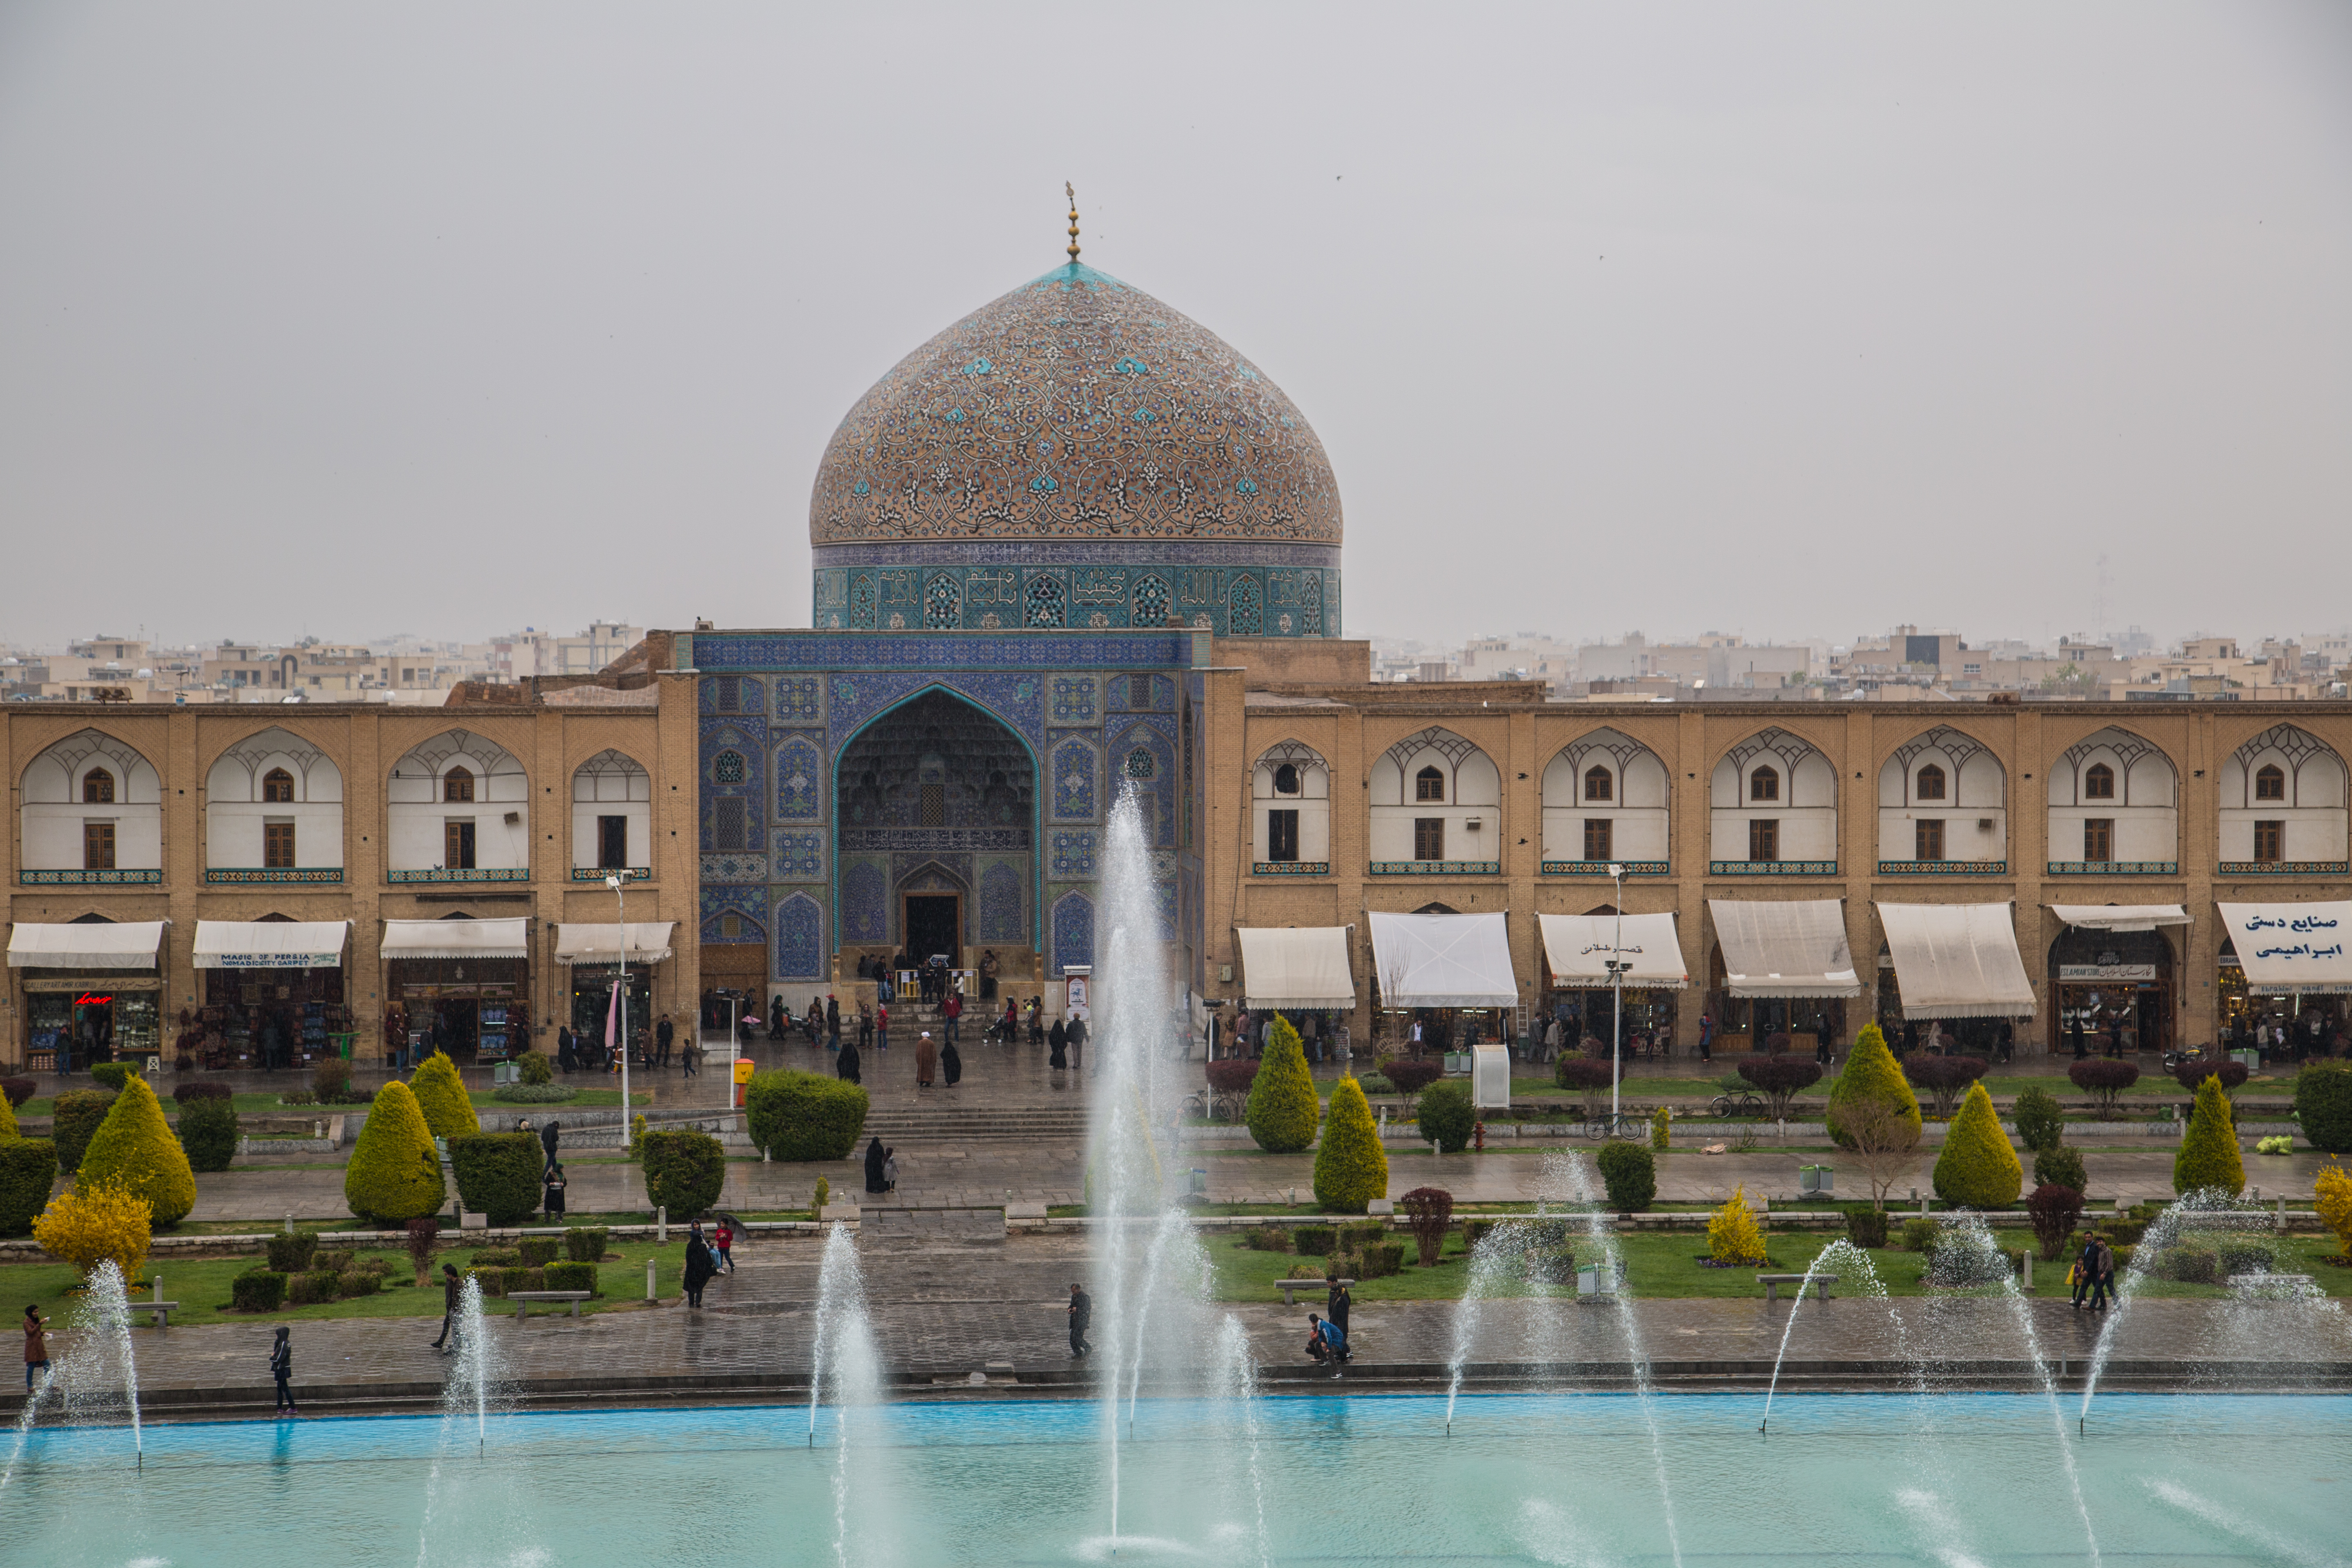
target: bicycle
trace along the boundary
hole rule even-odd
[[[1727,1120],[1739,1117],[1762,1118],[1766,1108],[1761,1097],[1753,1093],[1741,1092],[1722,1094],[1710,1102],[1712,1113],[1718,1118]]]
[[[1580,1127],[1581,1135],[1591,1141],[1633,1141],[1648,1137],[1648,1117],[1627,1113],[1601,1113],[1587,1120]]]

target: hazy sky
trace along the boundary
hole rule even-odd
[[[2098,557],[2107,557],[2109,624],[2255,634],[2345,626],[2352,517],[2352,5],[2107,4],[1114,6],[4,2],[0,45],[0,639],[37,643],[142,626],[157,637],[462,636],[614,616],[661,625],[806,625],[813,467],[840,415],[901,355],[947,323],[1061,260],[1065,178],[1079,188],[1087,259],[1213,327],[1280,383],[1315,424],[1337,468],[1347,517],[1348,630],[1437,638],[1528,628],[1576,637],[1721,629],[1844,640],[1906,620],[2034,638],[2097,626]]]

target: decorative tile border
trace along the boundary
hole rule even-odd
[[[1188,668],[1192,659],[1191,636],[1181,632],[1116,632],[1106,635],[1057,630],[1033,632],[898,633],[855,631],[803,632],[769,636],[718,632],[694,633],[693,657],[702,670],[760,670],[847,672],[889,669],[1061,669],[1099,668]]]
[[[1671,874],[1671,862],[1664,860],[1622,860],[1617,861],[1544,860],[1540,867],[1542,874],[1609,879],[1609,865],[1614,864],[1622,868],[1625,876],[1666,876]]]
[[[2352,864],[2346,861],[2322,862],[2265,862],[2239,861],[2218,863],[2216,875],[2230,876],[2309,876],[2343,875],[2352,872]]]
[[[1774,875],[1835,876],[1838,872],[1838,862],[1832,860],[1733,861],[1709,860],[1708,876],[1770,876]]]
[[[529,868],[478,868],[468,869],[427,868],[424,869],[391,869],[386,872],[387,882],[392,884],[528,882],[530,879]]]
[[[570,879],[574,882],[601,883],[608,877],[614,874],[616,868],[574,867],[570,869]],[[625,874],[631,884],[652,880],[653,872],[650,867],[626,868]]]
[[[1501,870],[1500,862],[1416,861],[1371,862],[1369,867],[1369,874],[1422,876],[1446,875],[1499,875]]]
[[[1877,864],[1877,875],[1884,876],[2003,876],[2008,874],[2007,861],[1921,861],[1879,860]]]
[[[340,884],[345,879],[342,868],[207,868],[203,879],[208,884]]]
[[[2124,862],[2049,861],[2047,865],[2047,875],[2116,876],[2177,876],[2179,872],[2179,862]]]
[[[1253,862],[1253,876],[1327,876],[1330,874],[1330,864],[1327,862],[1293,861],[1289,862]]]
[[[20,886],[121,885],[160,885],[163,879],[161,868],[150,869],[21,869],[19,875]]]

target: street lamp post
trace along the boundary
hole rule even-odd
[[[631,873],[625,868],[606,877],[606,885],[616,893],[616,973],[614,1007],[618,1018],[618,1057],[622,1079],[622,1112],[621,1131],[622,1148],[627,1149],[631,1127],[625,985],[626,947],[627,943],[624,884]]]
[[[1612,905],[1615,910],[1615,932],[1612,942],[1612,956],[1606,963],[1611,975],[1614,1007],[1611,1046],[1612,1069],[1612,1124],[1613,1129],[1620,1109],[1620,1080],[1622,1069],[1622,980],[1627,964],[1622,959],[1622,879],[1624,868],[1622,863],[1612,863],[1608,868],[1613,886]]]

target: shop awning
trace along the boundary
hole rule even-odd
[[[1244,928],[1238,930],[1244,969],[1244,1002],[1247,1008],[1354,1009],[1355,994],[1349,959],[1346,927]]]
[[[383,958],[400,960],[522,958],[528,957],[527,923],[523,917],[488,920],[387,920],[381,952]]]
[[[1519,994],[1509,952],[1505,914],[1398,914],[1373,912],[1369,915],[1381,1006],[1392,1008],[1435,1006],[1501,1007],[1517,1005]]]
[[[2184,908],[2179,905],[2109,905],[2091,906],[2058,904],[2048,906],[2064,923],[2077,928],[2125,932],[2150,931],[2160,926],[2185,926],[2193,922]]]
[[[555,960],[562,964],[614,963],[623,928],[616,923],[566,923],[558,925]],[[627,962],[651,963],[672,957],[671,939],[675,922],[630,922],[627,926]]]
[[[1746,997],[1850,997],[1862,993],[1852,958],[1840,900],[1709,900],[1709,908],[1726,963],[1729,994]]]
[[[7,956],[10,967],[85,970],[145,970],[158,967],[158,949],[167,922],[48,923],[20,921],[13,925]]]
[[[1974,1017],[2023,1018],[2035,1014],[2035,998],[2016,944],[2011,905],[2005,903],[1929,905],[1878,903],[1877,908],[1894,960],[1906,1019]]]
[[[1612,983],[1605,963],[1613,958],[1632,964],[1623,983],[1632,987],[1682,989],[1689,984],[1673,913],[1625,915],[1621,921],[1614,916],[1538,915],[1548,964],[1558,985],[1571,987],[1608,987]]]
[[[2352,901],[2297,903],[2220,903],[2218,907],[2251,992],[2265,994],[2352,992]]]
[[[306,922],[271,921],[238,922],[198,921],[193,963],[197,969],[288,968],[339,968],[350,921]]]

